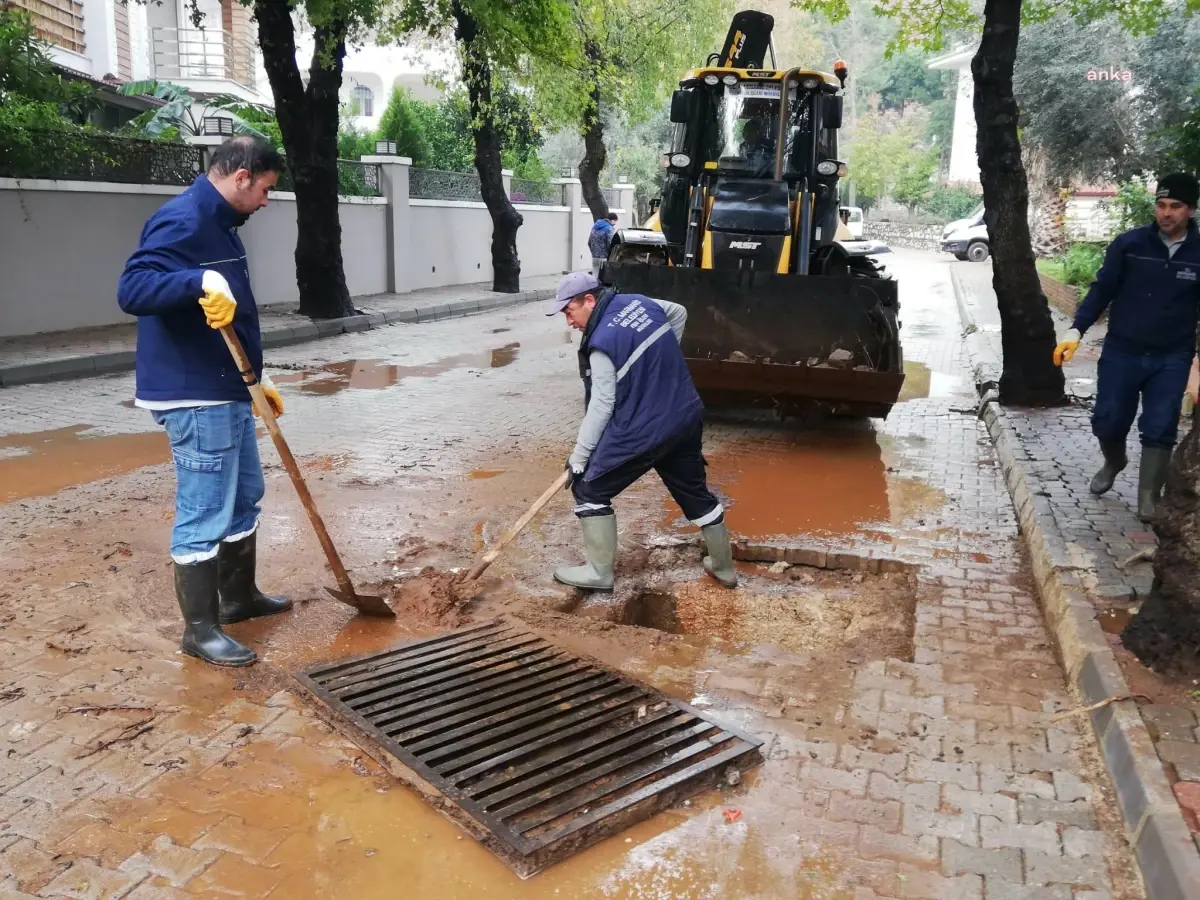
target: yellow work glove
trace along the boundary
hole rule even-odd
[[[206,270],[203,275],[202,284],[204,295],[199,300],[210,328],[219,329],[229,325],[233,320],[237,305],[227,280],[218,271]]]
[[[283,415],[284,411],[284,405],[282,397],[280,393],[268,376],[264,374],[260,382],[261,386],[271,408],[273,415],[277,418]],[[260,415],[256,407],[254,411],[256,416]]]
[[[1081,339],[1081,333],[1076,329],[1072,328],[1060,337],[1059,342],[1055,348],[1053,358],[1054,364],[1060,367],[1066,362],[1070,361],[1077,350]]]

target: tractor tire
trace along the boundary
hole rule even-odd
[[[968,246],[967,253],[967,259],[973,262],[981,262],[985,261],[989,258],[990,252],[988,244],[982,241],[974,241]]]

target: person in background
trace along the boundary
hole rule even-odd
[[[136,406],[149,410],[169,438],[177,479],[174,524],[171,539],[175,592],[185,623],[181,651],[218,666],[243,667],[256,661],[256,653],[225,634],[220,625],[290,609],[291,600],[264,595],[256,586],[256,533],[264,484],[249,393],[218,329],[231,325],[243,345],[277,417],[284,412],[280,394],[262,373],[262,351],[258,313],[250,283],[247,255],[237,231],[255,211],[263,209],[283,167],[283,157],[263,141],[236,136],[215,149],[207,174],[199,176],[192,186],[160,207],[144,225],[138,248],[128,260],[116,290],[121,310],[137,317]]]
[[[589,235],[588,244],[592,259],[592,273],[599,278],[601,265],[607,260],[612,240],[615,233],[618,217],[616,213],[611,212],[605,217],[596,221]]]
[[[1156,187],[1155,222],[1119,235],[1110,243],[1095,282],[1078,308],[1071,328],[1060,337],[1053,360],[1059,366],[1073,357],[1085,332],[1108,309],[1108,327],[1097,369],[1098,383],[1091,424],[1105,461],[1089,488],[1097,496],[1110,490],[1118,473],[1127,466],[1126,440],[1141,401],[1142,412],[1138,423],[1142,447],[1138,494],[1138,516],[1144,522],[1150,521],[1161,495],[1177,433],[1184,395],[1195,360],[1200,309],[1200,238],[1194,216],[1200,196],[1200,184],[1192,174],[1176,173],[1162,177]]]
[[[568,325],[582,333],[578,362],[585,392],[585,415],[566,466],[582,530],[586,565],[558,568],[553,575],[555,581],[587,590],[613,590],[618,531],[612,500],[650,470],[655,470],[687,518],[701,529],[709,553],[702,562],[706,572],[725,587],[736,587],[737,579],[723,507],[706,485],[706,463],[702,454],[703,408],[680,347],[688,313],[682,305],[604,288],[593,274],[577,271],[562,278],[550,315],[564,314]]]

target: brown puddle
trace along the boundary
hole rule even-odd
[[[1107,634],[1120,635],[1134,614],[1130,610],[1113,608],[1099,613],[1098,620],[1102,630]]]
[[[712,457],[708,481],[731,499],[726,515],[729,529],[744,538],[766,538],[776,535],[809,532],[850,533],[866,522],[887,522],[891,516],[885,462],[873,432],[813,436],[789,447]],[[670,508],[678,515],[673,503]]]
[[[161,430],[131,434],[88,436],[81,434],[93,428],[88,425],[76,425],[65,428],[0,438],[0,450],[24,449],[29,452],[11,456],[0,456],[0,503],[34,497],[52,495],[67,487],[121,475],[139,468],[170,461],[170,449],[165,433]]]
[[[325,364],[315,368],[271,377],[275,384],[296,384],[302,392],[319,395],[335,394],[347,389],[362,390],[376,390],[388,388],[407,378],[434,377],[455,369],[466,368],[504,368],[516,361],[522,351],[566,346],[571,344],[571,333],[564,330],[561,334],[537,338],[532,341],[508,343],[501,347],[448,357],[425,364],[410,366],[394,364],[378,359],[364,359],[348,360]]]
[[[468,478],[474,480],[489,479],[497,477],[506,473],[507,469],[483,469],[471,471],[468,475]]]

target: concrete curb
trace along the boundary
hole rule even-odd
[[[388,325],[404,323],[421,323],[462,317],[548,299],[554,296],[554,289],[538,289],[507,295],[498,295],[477,300],[462,300],[388,312],[313,321],[264,330],[262,334],[263,349],[269,349],[298,344],[344,334],[363,332]],[[0,368],[0,389],[26,384],[68,380],[134,370],[135,352],[130,350],[80,356]]]
[[[1084,707],[1129,693],[1129,688],[1066,551],[1066,543],[1054,520],[1048,500],[1024,468],[1027,458],[1008,416],[991,395],[982,399],[980,417],[985,422],[996,451],[1019,521],[1020,530],[1029,551],[1045,619],[1052,632],[1071,692]],[[1134,701],[1109,704],[1089,714],[1098,747],[1116,792],[1128,839],[1134,848],[1149,900],[1197,900],[1200,896],[1200,856],[1173,794],[1147,728]],[[980,372],[999,371],[999,360],[976,358],[978,347],[967,346],[978,383]],[[958,280],[952,278],[963,324],[969,330],[972,323]]]

